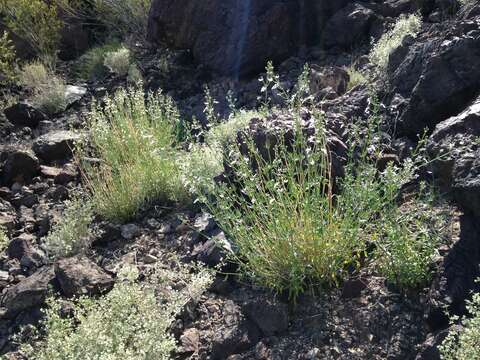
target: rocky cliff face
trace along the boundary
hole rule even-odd
[[[217,0],[200,1],[179,0],[155,0],[152,5],[149,22],[148,39],[154,43],[162,41],[178,48],[190,49],[193,55],[199,62],[220,73],[235,76],[250,74],[263,68],[267,60],[282,61],[298,52],[301,47],[311,44],[319,37],[320,31],[331,16],[349,2],[349,0],[330,1],[294,0]]]

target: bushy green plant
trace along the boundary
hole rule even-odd
[[[56,3],[42,0],[3,0],[0,4],[0,13],[2,14],[4,22],[10,31],[26,41],[37,53],[44,61],[54,61],[60,40],[60,31],[63,26],[63,23],[58,16]]]
[[[181,202],[186,200],[186,192],[181,182],[176,150],[173,146],[175,124],[178,120],[179,114],[171,98],[161,93],[149,93],[146,97],[141,87],[118,90],[113,96],[105,97],[105,107],[95,103],[89,115],[87,127],[90,131],[90,146],[92,155],[101,159],[100,164],[92,164],[85,161],[80,161],[85,179],[92,194],[92,200],[96,211],[107,218],[118,221],[123,221],[131,218],[145,205],[153,201],[170,202]],[[77,157],[81,160],[85,151],[89,151],[86,146],[78,149]]]
[[[30,92],[30,99],[33,104],[46,113],[52,115],[62,111],[66,108],[67,104],[66,93],[66,82],[59,76],[55,75],[51,69],[39,61],[34,61],[23,66],[19,74],[19,83],[25,87]]]
[[[117,50],[105,53],[104,65],[113,72],[118,75],[123,76],[127,75],[129,71],[131,63],[130,54],[130,50],[124,47],[122,47]]]
[[[349,81],[347,85],[347,90],[349,90],[359,85],[365,84],[368,82],[367,78],[363,73],[356,69],[354,65],[352,65],[347,68],[347,70],[349,77]]]
[[[170,327],[176,316],[188,301],[196,301],[211,282],[210,274],[204,271],[181,278],[186,287],[180,290],[169,289],[169,296],[158,301],[155,295],[157,285],[163,286],[168,280],[167,273],[163,272],[162,285],[151,282],[141,285],[135,281],[139,272],[133,268],[126,268],[119,273],[119,281],[107,295],[98,299],[82,297],[74,305],[73,316],[69,317],[62,316],[62,300],[50,298],[43,323],[46,338],[32,347],[24,347],[23,351],[39,360],[136,360],[171,359],[176,346],[174,338],[169,332]],[[179,289],[178,283],[174,288]],[[160,276],[154,279],[160,280]]]
[[[116,34],[121,37],[125,37],[129,35],[138,36],[142,38],[145,36],[148,22],[148,15],[151,5],[151,0],[125,0],[121,1],[111,0],[93,0],[93,5],[94,11],[99,21],[106,25],[109,31]]]
[[[8,32],[6,30],[0,38],[0,84],[6,84],[10,83],[15,79],[16,75],[15,71],[16,63],[16,55],[15,50],[11,41],[8,37]]]
[[[468,315],[461,318],[454,316],[451,317],[451,324],[452,326],[445,340],[439,347],[442,360],[463,360],[480,359],[480,293],[475,293],[471,301],[467,301],[467,307]],[[460,327],[455,324],[459,323]]]
[[[114,52],[120,49],[121,45],[118,43],[111,43],[95,47],[89,50],[79,58],[78,63],[75,70],[77,75],[78,76],[83,79],[99,79],[107,75],[108,70],[104,63],[107,52],[108,53]]]
[[[403,15],[399,17],[393,28],[384,33],[380,39],[373,46],[369,56],[370,62],[377,67],[377,71],[381,73],[385,71],[388,65],[390,55],[394,50],[400,46],[404,38],[408,35],[415,37],[421,29],[422,22],[418,14],[412,14],[410,15]]]
[[[50,232],[46,238],[45,242],[49,256],[53,259],[75,255],[86,251],[89,247],[92,240],[92,233],[90,225],[93,219],[93,211],[91,203],[83,197],[77,194],[73,196],[71,200],[66,201],[65,205],[65,209],[61,216],[53,226]]]

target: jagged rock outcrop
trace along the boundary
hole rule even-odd
[[[479,15],[466,18],[457,18],[441,24],[430,26],[414,40],[407,37],[402,46],[390,56],[390,65],[388,70],[391,86],[391,92],[396,94],[391,104],[397,113],[398,120],[396,124],[399,133],[414,138],[426,128],[433,130],[436,124],[462,111],[476,96],[480,88],[480,19]]]
[[[174,0],[154,0],[152,6],[149,19],[148,40],[154,43],[164,42],[172,46],[191,50],[194,58],[211,69],[223,74],[238,76],[262,70],[268,60],[281,61],[296,53],[301,46],[308,44],[318,38],[319,29],[323,27],[327,19],[352,0],[316,0],[210,0],[206,1]]]
[[[458,203],[465,209],[473,213],[477,216],[480,216],[480,144],[478,140],[480,137],[480,96],[459,115],[450,118],[437,125],[429,140],[428,149],[431,155],[435,160],[433,164],[434,175],[439,179],[441,183],[447,190],[451,190]]]

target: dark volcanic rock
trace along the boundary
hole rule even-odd
[[[22,183],[28,183],[39,173],[39,161],[35,155],[28,149],[16,149],[8,149],[1,155],[6,157],[3,168],[2,182],[7,185],[11,185],[15,182]]]
[[[148,40],[154,43],[165,42],[178,48],[190,49],[197,60],[211,69],[223,74],[237,76],[251,73],[262,70],[268,60],[281,61],[296,53],[301,46],[314,41],[325,20],[350,0],[331,1],[327,0],[198,0],[154,0],[152,6],[149,18]]]
[[[4,113],[6,117],[13,125],[20,126],[27,126],[33,128],[37,127],[40,121],[45,120],[46,116],[42,112],[26,103],[21,102],[10,106],[5,109]]]
[[[264,299],[257,299],[250,302],[245,306],[245,311],[247,315],[259,328],[265,336],[277,335],[287,330],[289,322],[288,317],[288,307],[287,305],[276,300]]]
[[[480,97],[459,115],[450,118],[438,124],[429,140],[428,149],[432,157],[436,159],[433,164],[434,173],[444,187],[453,191],[454,196],[460,204],[466,209],[480,216],[480,145],[477,140],[480,136]]]
[[[215,333],[212,343],[212,359],[226,359],[229,355],[238,353],[246,350],[254,345],[260,339],[260,332],[256,326],[245,318],[241,311],[240,307],[231,300],[226,301],[222,310],[224,321],[223,327]]]
[[[357,3],[353,3],[348,5],[343,9],[337,12],[327,23],[324,30],[322,39],[323,45],[327,48],[338,47],[336,48],[348,49],[363,42],[368,42],[370,39],[370,28],[376,17],[375,13],[371,10]]]
[[[54,273],[53,268],[47,267],[49,268],[42,268],[32,275],[26,278],[19,283],[7,289],[1,301],[1,305],[7,310],[7,315],[14,315],[23,310],[36,306],[42,305],[46,298],[50,284],[52,284],[55,276]]]
[[[389,75],[393,93],[397,93],[406,100],[403,107],[399,109],[398,127],[399,133],[414,137],[425,128],[433,129],[436,124],[461,112],[475,96],[480,88],[480,37],[480,16],[472,19],[452,22],[442,30],[433,29],[428,32],[422,33],[412,45],[408,45],[408,51],[395,51],[396,58],[392,59]]]
[[[480,262],[480,232],[478,219],[470,215],[463,215],[455,219],[453,235],[453,244],[447,255],[443,259],[439,272],[432,284],[428,300],[427,309],[427,323],[432,331],[440,330],[448,325],[448,317],[446,311],[459,315],[465,314],[465,300],[470,296],[471,292],[480,290],[480,284],[476,283],[476,279],[480,276],[480,269],[478,265]]]
[[[85,258],[77,257],[65,259],[58,261],[55,265],[55,273],[63,293],[69,297],[84,295],[95,295],[110,290],[113,286],[114,281],[111,276],[106,273],[99,267],[96,264]]]
[[[34,141],[33,148],[38,157],[47,162],[50,162],[58,160],[63,160],[71,157],[74,144],[81,138],[81,135],[71,131],[61,130],[59,131],[54,131],[41,136]]]

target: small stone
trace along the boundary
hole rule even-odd
[[[124,239],[129,240],[130,240],[138,236],[141,232],[141,230],[137,225],[133,224],[127,224],[122,226],[121,227],[121,235]]]
[[[145,264],[152,264],[157,262],[158,260],[158,258],[151,254],[148,254],[144,256],[143,260]]]
[[[180,338],[181,346],[181,351],[185,353],[198,353],[200,345],[200,335],[199,331],[195,328],[190,328],[192,329],[187,329]]]
[[[39,173],[39,160],[29,149],[16,149],[14,150],[7,150],[7,156],[3,168],[3,174],[2,181],[9,186],[15,183],[28,183]]]

